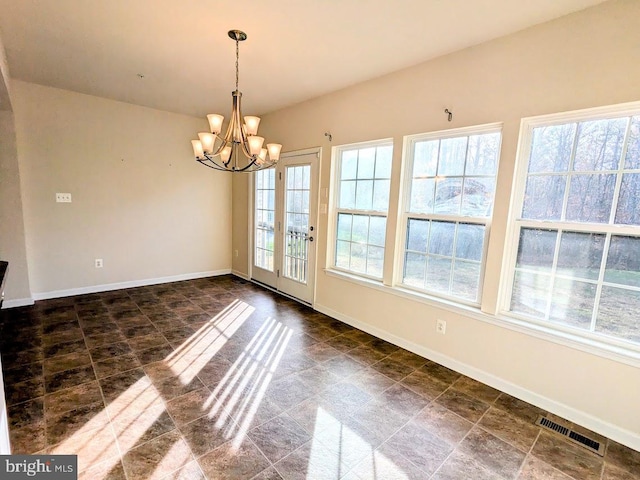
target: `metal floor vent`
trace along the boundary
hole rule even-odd
[[[537,425],[560,434],[566,437],[573,442],[600,456],[604,456],[605,452],[605,446],[604,444],[578,433],[543,416],[539,416],[536,422]]]

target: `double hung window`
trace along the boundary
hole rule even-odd
[[[407,137],[406,142],[407,163],[405,208],[403,216],[405,232],[401,283],[406,287],[468,303],[478,304],[490,220],[492,212],[501,139],[500,125],[482,127]]]
[[[509,280],[508,311],[512,315],[556,326],[579,329],[590,334],[605,335],[640,343],[640,195],[640,111],[613,111],[609,110],[590,115],[555,116],[532,120],[525,124],[523,134],[524,156],[518,176],[519,183],[517,208],[512,240],[517,246],[513,253]]]
[[[393,148],[391,141],[385,141],[361,145],[340,147],[336,153],[336,180],[335,237],[333,266],[337,269],[346,271],[375,279],[382,280],[385,249],[385,243]]]

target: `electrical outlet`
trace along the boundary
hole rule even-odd
[[[236,248],[236,250],[234,250],[234,256],[237,258],[239,256],[239,252]]]
[[[72,202],[72,198],[70,193],[56,193],[56,202],[59,203],[70,203]]]
[[[95,259],[95,268],[103,268],[103,259]]]
[[[446,321],[441,319],[437,319],[436,324],[436,332],[443,335],[446,333]]]

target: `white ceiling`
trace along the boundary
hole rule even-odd
[[[234,81],[235,43],[227,37],[227,31],[233,28],[244,30],[249,39],[240,44],[240,89],[243,93],[244,114],[262,114],[461,49],[600,3],[604,0],[196,0],[0,0],[0,31],[7,53],[11,75],[18,79],[170,111],[199,116],[212,112],[229,113]]]

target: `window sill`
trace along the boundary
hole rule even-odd
[[[625,342],[613,340],[609,341],[591,336],[587,333],[581,334],[570,329],[556,328],[526,320],[519,319],[503,313],[494,315],[483,312],[479,308],[424,294],[399,287],[384,285],[381,281],[377,281],[332,269],[323,269],[326,275],[361,286],[420,303],[478,320],[494,325],[538,338],[635,367],[640,368],[640,348]]]

